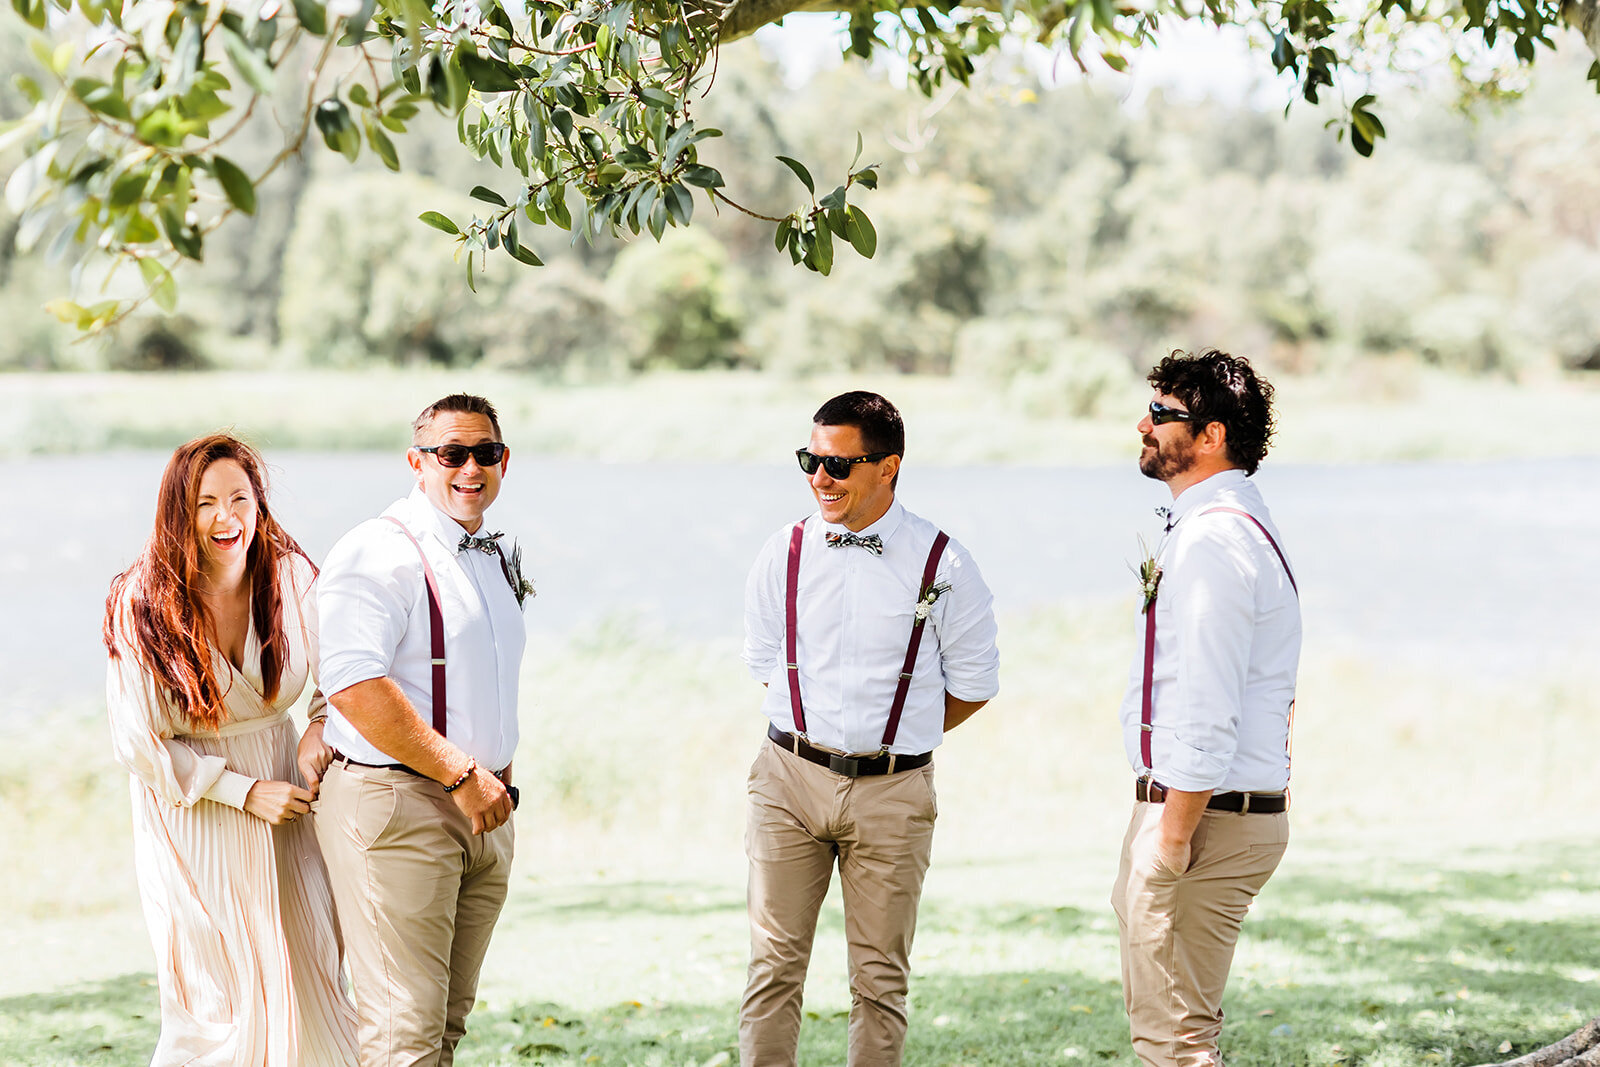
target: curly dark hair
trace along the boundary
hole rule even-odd
[[[1272,406],[1274,388],[1254,371],[1248,360],[1210,348],[1196,355],[1175,349],[1150,371],[1146,379],[1159,392],[1178,398],[1191,414],[1190,429],[1194,434],[1213,421],[1225,426],[1228,460],[1252,476],[1265,456],[1277,426]]]

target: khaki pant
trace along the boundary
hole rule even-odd
[[[336,764],[329,766],[321,786],[315,822],[336,905],[356,1004],[361,1067],[449,1067],[475,998],[480,967],[507,891],[514,841],[511,821],[487,834],[474,837],[468,821],[438,783],[400,771]]]
[[[929,864],[936,808],[931,766],[884,776],[845,778],[765,741],[750,772],[746,848],[749,859],[748,904],[752,945],[748,984],[740,1010],[740,1054],[742,1067],[792,1067],[796,1064],[803,988],[820,907],[837,857],[843,896],[852,999],[848,1061],[851,1067],[893,1067],[900,1064],[907,1026],[906,1002],[910,954],[923,879]]]
[[[1119,919],[1123,986],[1134,1052],[1149,1067],[1221,1067],[1217,1044],[1223,1017],[1221,1002],[1242,922],[1254,897],[1276,869],[1287,847],[1288,814],[1241,814],[1206,811],[1192,839],[1190,867],[1180,875],[1154,861],[1155,843],[1163,805],[1137,802],[1125,838],[1112,904]]]

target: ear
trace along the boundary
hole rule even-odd
[[[511,448],[507,446],[502,455],[501,468],[500,473],[503,478],[509,465],[509,461],[511,454]]]
[[[1196,435],[1196,449],[1204,454],[1226,455],[1227,445],[1225,424],[1219,421],[1213,421],[1206,424],[1202,431]]]
[[[407,462],[414,474],[420,481],[421,475],[421,465],[423,458],[423,454],[418,452],[413,448],[407,448],[406,455]]]
[[[901,460],[901,456],[892,454],[884,459],[879,468],[880,481],[886,484],[891,483],[898,472]]]

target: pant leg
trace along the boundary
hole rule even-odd
[[[1151,858],[1161,809],[1158,805],[1139,804],[1124,851],[1125,878],[1119,876],[1118,913],[1123,928],[1125,993],[1134,1048],[1141,1061],[1154,1067],[1221,1067],[1218,1043],[1223,1017],[1222,998],[1242,923],[1253,899],[1275,870],[1288,844],[1287,814],[1258,815],[1206,812],[1194,835],[1190,868],[1180,875],[1154,864]]]
[[[469,849],[469,864],[461,883],[455,912],[455,932],[452,944],[441,1067],[451,1067],[457,1044],[465,1032],[465,1019],[473,1007],[481,967],[493,931],[507,895],[514,849],[514,818],[492,831],[472,839]]]
[[[849,1027],[849,1067],[897,1067],[901,1063],[907,1028],[907,1001],[911,951],[923,881],[930,862],[936,808],[932,765],[899,774],[852,781],[839,838],[841,883],[848,946],[852,1004]]]
[[[819,910],[829,885],[836,849],[824,836],[835,789],[830,773],[764,741],[749,775],[746,849],[749,861],[748,905],[751,933],[751,953],[748,982],[740,1008],[740,1061],[743,1067],[794,1067],[796,1063],[803,991]]]
[[[470,826],[436,784],[402,772],[333,764],[328,768],[320,792],[316,824],[343,934],[358,1018],[361,1067],[435,1067],[439,1062],[444,1034],[456,906]]]

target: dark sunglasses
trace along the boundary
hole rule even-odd
[[[1157,426],[1176,421],[1191,422],[1193,416],[1187,411],[1167,406],[1153,400],[1149,405],[1149,414],[1152,424]]]
[[[469,455],[473,458],[480,467],[488,467],[498,464],[505,455],[506,445],[499,442],[489,442],[470,446],[452,443],[435,446],[413,446],[417,452],[433,454],[441,466],[448,468],[458,468],[464,465]]]
[[[830,478],[839,481],[848,479],[855,464],[878,462],[895,453],[887,452],[876,452],[857,457],[821,456],[802,448],[795,451],[801,469],[807,476],[811,476],[820,468],[824,470]]]

